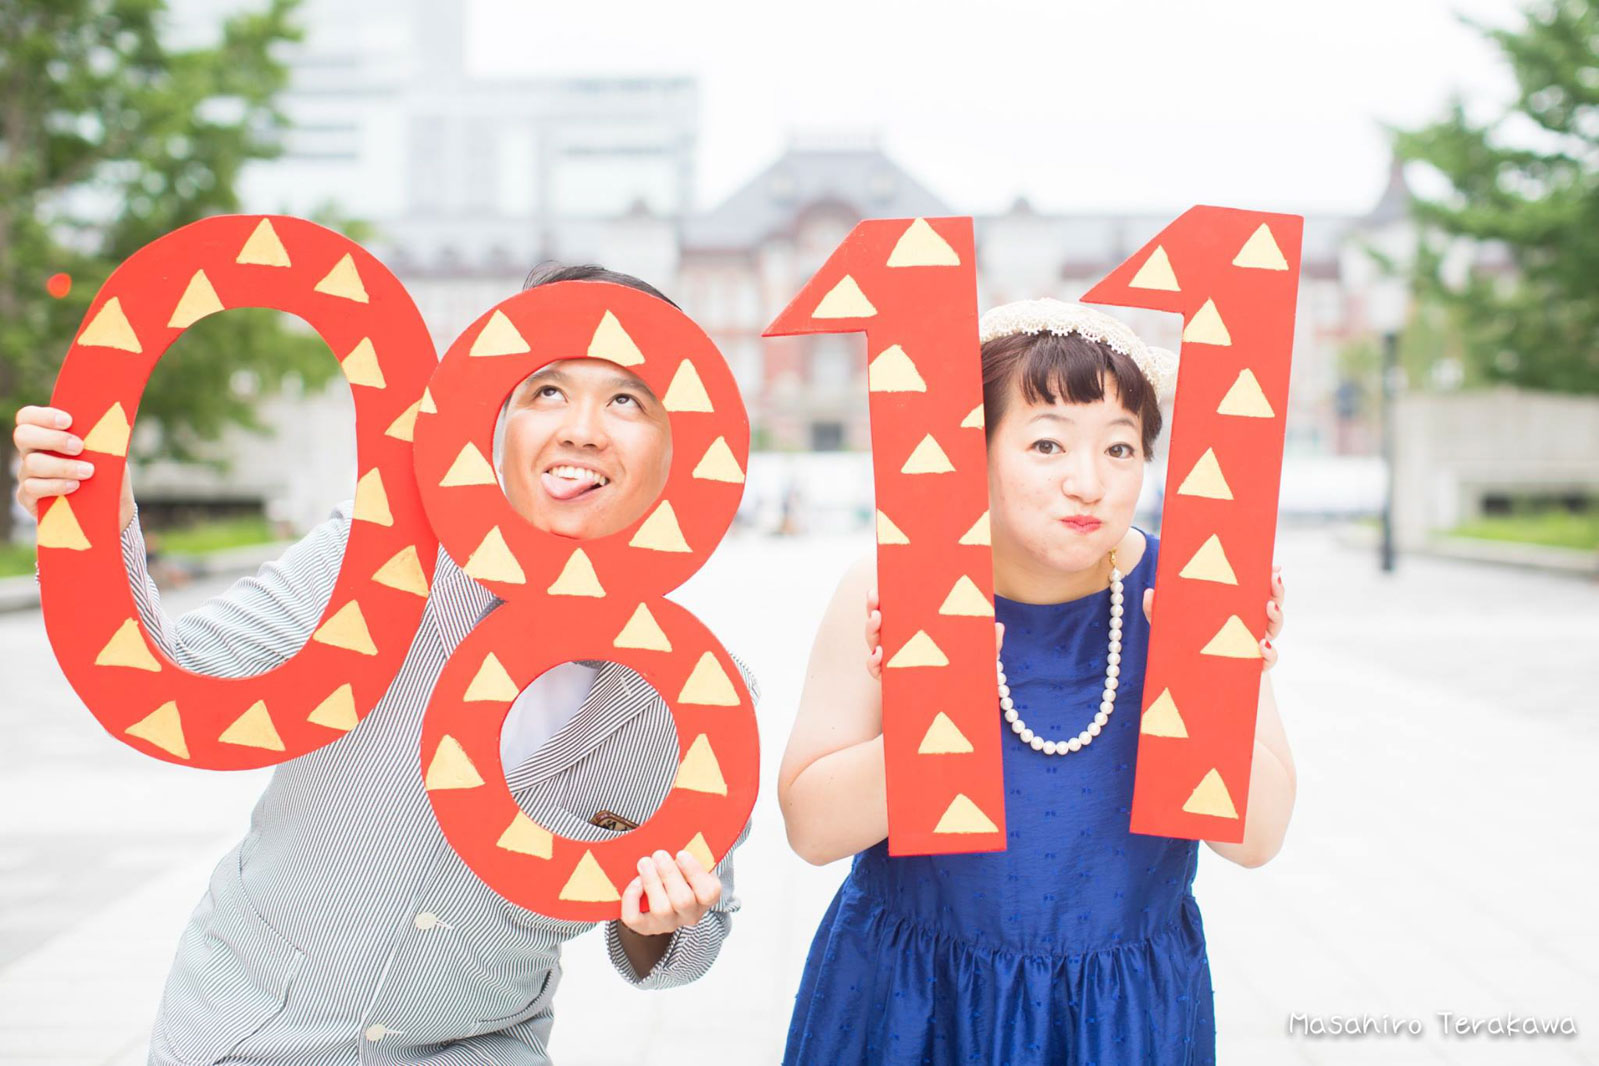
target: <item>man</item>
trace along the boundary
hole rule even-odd
[[[483,884],[455,854],[437,826],[418,771],[419,727],[433,686],[449,654],[497,601],[441,551],[428,605],[405,662],[379,706],[346,738],[277,767],[242,842],[220,862],[180,941],[152,1039],[150,1064],[545,1064],[561,945],[594,923],[558,921],[512,906]],[[665,486],[671,463],[670,421],[659,400],[638,377],[612,363],[577,358],[548,365],[517,387],[502,418],[501,481],[512,506],[536,527],[573,538],[605,537],[640,519]],[[501,741],[508,782],[521,808],[563,835],[599,840],[645,821],[670,789],[678,756],[676,729],[664,701],[635,672],[614,663],[568,663],[541,676],[513,705]],[[130,485],[123,481],[122,548],[143,623],[166,655],[187,670],[218,676],[249,676],[272,668],[298,653],[326,608],[349,531],[348,505],[255,575],[177,620],[166,618],[149,575]],[[610,959],[625,979],[643,989],[694,981],[714,962],[735,909],[730,855],[708,872],[690,854],[658,852],[642,858],[622,901],[622,918],[605,925]],[[76,455],[83,450],[66,413],[32,406],[18,413],[19,501],[35,515],[41,499],[73,491],[94,471]],[[665,297],[640,280],[593,266],[536,270],[528,286],[558,281],[610,281]]]

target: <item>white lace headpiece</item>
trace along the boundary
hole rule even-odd
[[[1062,336],[1074,333],[1130,357],[1150,382],[1159,401],[1165,401],[1174,393],[1177,373],[1177,357],[1171,351],[1146,345],[1128,325],[1104,313],[1086,306],[1048,298],[1011,302],[992,308],[980,317],[979,336],[981,344],[1003,336],[1047,332]]]

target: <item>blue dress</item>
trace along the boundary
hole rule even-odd
[[[955,1063],[1198,1066],[1215,1062],[1212,990],[1200,915],[1191,891],[1199,847],[1192,841],[1130,834],[1128,826],[1149,628],[1140,604],[1155,575],[1158,541],[1149,536],[1147,552],[1125,579],[1123,660],[1115,711],[1100,736],[1079,752],[1053,757],[1031,750],[1007,731],[1003,741],[1008,850],[995,853],[890,858],[885,841],[859,854],[815,935],[796,1001],[784,1062],[793,1066],[942,1066]],[[1002,656],[1015,705],[1026,723],[1047,738],[1070,738],[1093,720],[1103,686],[1110,603],[1108,590],[1063,604],[1033,605],[997,598],[996,614],[1006,628]]]

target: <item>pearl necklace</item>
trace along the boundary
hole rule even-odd
[[[1064,741],[1047,740],[1033,732],[1016,711],[1001,658],[996,657],[999,704],[1012,731],[1022,742],[1047,755],[1063,755],[1081,750],[1100,734],[1113,711],[1120,670],[1122,621],[1124,596],[1123,575],[1116,567],[1114,549],[1110,554],[1111,569],[1110,582],[1111,598],[1106,674],[1099,710],[1086,728],[1076,736]]]

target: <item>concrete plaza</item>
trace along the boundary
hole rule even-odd
[[[1278,543],[1289,589],[1288,622],[1274,679],[1299,770],[1299,806],[1284,854],[1262,870],[1237,869],[1205,852],[1197,885],[1215,975],[1220,1061],[1231,1064],[1599,1063],[1599,787],[1599,586],[1575,579],[1407,557],[1392,577],[1378,574],[1374,558],[1321,531],[1286,531]],[[106,736],[55,669],[37,611],[0,616],[0,1023],[0,1062],[12,1066],[121,1066],[138,1062],[178,933],[216,859],[241,833],[265,775],[193,772],[147,759]],[[775,1063],[810,936],[846,865],[812,869],[787,850],[773,791],[777,764],[795,708],[811,633],[838,573],[870,544],[864,539],[731,539],[679,596],[749,661],[762,681],[763,788],[753,833],[737,862],[742,911],[718,963],[701,983],[665,993],[632,993],[609,971],[598,936],[582,938],[568,950],[552,1051],[561,1066]],[[1297,1014],[1305,1021],[1370,1017],[1374,1027],[1419,1020],[1422,1035],[1307,1036],[1289,1026]],[[1576,1037],[1490,1037],[1489,1021],[1573,1018]],[[1476,1035],[1445,1035],[1440,1011],[1482,1024]],[[213,583],[171,595],[175,611],[222,587]]]

